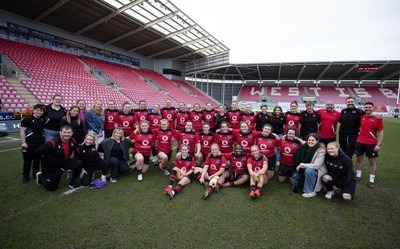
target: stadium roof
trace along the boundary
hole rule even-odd
[[[286,82],[293,83],[299,83],[307,81],[324,81],[338,83],[342,81],[352,81],[356,83],[369,82],[367,81],[380,82],[399,81],[400,71],[400,61],[347,61],[345,62],[312,62],[290,63],[276,63],[254,64],[235,64],[227,65],[194,71],[186,72],[186,77],[192,77],[207,78],[211,80],[223,80],[247,82],[253,82],[262,83],[266,81],[279,81],[275,83]]]
[[[0,1],[0,8],[13,13],[30,19],[34,22],[41,22],[61,29],[76,35],[88,37],[106,44],[117,46],[129,52],[134,52],[150,58],[170,58],[185,62],[221,54],[228,53],[229,49],[206,31],[168,0],[45,0],[10,0],[8,1]]]

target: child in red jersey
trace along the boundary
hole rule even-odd
[[[268,168],[268,159],[260,153],[259,147],[257,145],[253,145],[252,147],[251,145],[251,155],[247,160],[247,168],[249,173],[250,179],[250,196],[252,199],[259,198],[261,194],[261,191],[262,187],[268,183],[268,178],[266,174],[266,172]]]
[[[168,185],[164,190],[164,194],[168,195],[171,199],[177,194],[181,192],[184,186],[192,182],[192,174],[194,170],[195,161],[193,156],[188,153],[189,149],[187,145],[182,145],[180,155],[176,157],[175,167],[173,168],[171,173],[169,177],[169,181]],[[173,189],[173,183],[178,179],[178,184]]]

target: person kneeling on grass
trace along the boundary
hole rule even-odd
[[[229,170],[225,171],[218,180],[217,188],[224,187],[231,187],[243,185],[245,183],[249,181],[249,176],[246,171],[247,157],[243,150],[242,146],[240,144],[236,144],[234,152],[230,153],[224,153],[223,155],[229,162]]]
[[[353,169],[353,165],[352,161],[344,152],[340,150],[340,145],[336,142],[332,142],[327,145],[327,154],[325,157],[325,163],[328,173],[322,176],[322,180],[327,189],[327,194],[324,196],[328,199],[332,199],[334,193],[333,186],[339,187],[342,195],[342,198],[346,201],[351,201],[354,197],[355,192],[356,188],[356,177]]]
[[[297,193],[299,185],[304,182],[303,192],[302,196],[306,198],[310,198],[316,196],[316,192],[320,191],[322,187],[322,181],[321,177],[327,172],[324,164],[324,160],[326,152],[326,148],[324,144],[319,142],[319,138],[316,133],[310,133],[306,138],[306,143],[302,145],[301,149],[297,152],[295,160],[297,165],[296,169],[297,173],[293,186],[293,192]]]
[[[42,157],[42,172],[38,172],[36,175],[36,180],[38,184],[44,186],[47,190],[52,191],[57,190],[63,172],[68,169],[72,170],[72,177],[69,183],[69,188],[74,189],[80,186],[75,182],[79,177],[83,164],[82,161],[73,158],[73,154],[77,146],[76,141],[72,137],[73,132],[71,126],[64,126],[60,128],[59,136],[56,137],[48,141],[36,149],[33,154],[35,159]]]
[[[102,171],[101,181],[107,182],[106,175],[108,174],[109,168],[108,163],[101,158],[97,149],[97,134],[93,132],[89,132],[85,137],[83,143],[77,147],[76,151],[78,160],[79,159],[84,163],[80,176],[82,186],[88,186],[91,182],[96,169]]]
[[[266,172],[268,168],[268,160],[264,155],[260,154],[260,151],[258,146],[257,145],[253,145],[252,147],[251,145],[251,155],[247,160],[247,166],[250,177],[250,197],[254,199],[260,197],[262,187],[268,183],[268,178],[266,174]]]
[[[182,191],[183,187],[188,184],[192,182],[192,174],[194,170],[195,161],[194,157],[189,154],[189,147],[186,145],[182,145],[180,152],[182,152],[176,158],[175,166],[172,171],[169,177],[169,181],[168,186],[164,189],[164,193],[172,199],[175,195]],[[178,184],[174,189],[173,186],[174,180],[178,180]]]
[[[218,145],[213,143],[211,146],[211,152],[206,158],[204,168],[196,167],[194,171],[196,177],[200,183],[205,185],[206,189],[202,199],[206,199],[213,191],[213,190],[218,191],[217,186],[217,182],[219,178],[225,170],[226,164],[226,158],[222,155]]]

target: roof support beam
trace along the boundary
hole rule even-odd
[[[152,55],[148,56],[148,58],[152,58],[159,55],[181,48],[194,44],[203,40],[209,39],[207,37],[203,37],[198,39],[197,39],[190,42],[185,43],[166,50],[161,51]]]
[[[360,81],[367,79],[368,77],[377,72],[381,69],[385,67],[385,66],[389,64],[389,61],[386,62],[386,63],[378,67],[380,68],[376,71],[372,71],[365,74],[358,79]]]
[[[107,21],[118,15],[122,13],[128,9],[139,4],[146,0],[138,0],[136,1],[131,3],[124,6],[104,17],[98,20],[83,28],[75,33],[74,34],[74,35],[78,35],[97,26],[102,23]]]
[[[207,47],[206,47],[202,49],[191,52],[180,56],[175,57],[172,59],[177,59],[188,56],[194,54],[200,53],[207,50],[212,49],[215,47],[219,47],[221,45],[215,45]],[[211,55],[214,56],[216,55]]]
[[[400,74],[400,70],[398,70],[394,72],[383,77],[382,78],[381,80],[383,81],[391,78],[395,76]]]
[[[244,81],[245,81],[243,76],[240,70],[237,65],[235,65],[236,69],[239,74],[239,75],[244,83]]]
[[[327,71],[330,67],[331,67],[332,63],[329,63],[325,68],[318,76],[316,79],[318,82],[322,77]]]
[[[40,15],[33,20],[36,22],[38,22],[49,15],[56,10],[61,7],[68,2],[70,1],[68,0],[61,0],[55,4]]]
[[[339,81],[341,80],[346,76],[353,70],[359,66],[357,62],[356,64],[355,64],[347,70],[341,75],[336,79]]]
[[[304,64],[300,71],[298,75],[296,81],[297,79],[297,83],[299,81],[305,68],[306,68],[306,64],[305,66]]]
[[[278,78],[277,76],[279,82],[280,80],[281,72],[282,64],[279,64]]]
[[[153,21],[148,23],[145,25],[133,30],[126,33],[110,40],[105,43],[107,45],[113,43],[117,41],[125,38],[139,32],[148,28],[158,23],[168,19],[174,16],[179,12],[177,11],[178,12],[173,12],[167,15]]]
[[[260,83],[262,79],[261,80],[261,75],[259,66],[257,63],[257,71],[259,79]]]
[[[129,52],[133,52],[149,46],[157,43],[175,36],[180,34],[183,33],[184,33],[193,29],[193,27],[187,27],[187,28],[180,30],[177,31],[169,34],[168,35],[155,40],[144,44],[142,45],[129,50],[127,51]]]

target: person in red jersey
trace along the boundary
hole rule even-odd
[[[176,113],[176,130],[181,130],[185,129],[185,125],[188,120],[189,120],[189,116],[187,111],[186,110],[186,106],[184,102],[180,102],[179,104],[179,108]]]
[[[231,153],[233,150],[234,134],[229,130],[228,123],[222,121],[220,130],[215,133],[214,136],[214,141],[216,141],[220,148],[222,153]]]
[[[252,110],[252,106],[249,104],[247,104],[245,108],[245,111],[241,112],[240,117],[240,121],[242,122],[246,122],[248,125],[250,130],[254,130],[255,128],[257,116],[256,115]]]
[[[196,167],[194,171],[196,177],[201,184],[205,184],[206,180],[208,183],[205,192],[202,199],[206,199],[213,191],[213,189],[216,189],[218,180],[225,170],[226,166],[226,159],[222,154],[217,144],[211,144],[211,153],[206,157],[204,168]]]
[[[272,126],[269,124],[265,124],[262,130],[263,130],[262,133],[256,136],[256,144],[259,148],[261,154],[267,157],[268,161],[268,168],[266,173],[268,178],[269,179],[270,179],[274,176],[276,163],[276,154],[275,149],[279,147],[281,142],[277,134],[272,133]]]
[[[232,101],[231,105],[231,109],[226,112],[228,117],[228,123],[230,128],[235,129],[239,129],[240,127],[240,117],[241,111],[242,110],[238,109],[238,102],[236,101]]]
[[[195,156],[196,162],[196,166],[200,167],[207,156],[211,151],[211,145],[213,144],[214,140],[213,135],[214,137],[214,133],[210,131],[210,126],[207,122],[203,124],[203,129],[202,131],[198,133],[199,140],[201,149],[200,150],[196,152]]]
[[[189,149],[189,154],[194,157],[195,152],[200,151],[200,144],[198,135],[194,129],[193,130],[193,125],[191,121],[187,121],[184,129],[180,131],[179,132],[175,138],[178,140],[177,154],[178,158],[181,155],[179,155],[181,148],[183,145],[187,145]]]
[[[105,136],[106,138],[110,138],[113,132],[113,130],[119,125],[115,122],[118,118],[118,114],[119,110],[115,108],[115,101],[113,100],[109,100],[107,104],[107,108],[105,111]]]
[[[302,116],[301,113],[298,112],[298,105],[297,101],[292,101],[290,104],[290,111],[286,112],[285,115],[285,125],[284,134],[286,134],[288,127],[293,127],[298,131],[300,130],[300,126],[302,119],[301,120]]]
[[[143,180],[143,174],[146,173],[149,168],[149,162],[152,146],[156,138],[155,134],[152,131],[149,127],[149,124],[147,120],[144,120],[140,122],[137,130],[132,133],[129,137],[134,143],[133,152],[133,156],[136,161],[136,169],[138,174],[137,178],[138,182]]]
[[[157,130],[153,130],[156,135],[157,140],[157,144],[156,148],[157,154],[156,154],[159,160],[159,168],[163,171],[165,175],[170,175],[170,172],[169,172],[167,167],[169,162],[171,158],[172,146],[172,141],[175,140],[178,135],[179,132],[168,127],[169,124],[167,119],[162,119],[160,122],[161,128]]]
[[[188,113],[189,119],[193,124],[193,126],[194,130],[199,131],[203,130],[202,129],[202,126],[203,112],[202,112],[200,104],[196,103],[193,106],[193,110],[189,110]]]
[[[340,121],[341,117],[341,113],[335,110],[334,109],[334,103],[331,101],[327,101],[325,105],[327,107],[324,109],[320,109],[316,112],[319,114],[320,118],[320,123],[319,130],[317,134],[320,138],[320,142],[325,144],[325,146],[329,143],[335,141],[336,139],[336,131],[337,123]]]
[[[279,170],[278,175],[279,173],[278,182],[285,182],[289,176],[291,184],[295,183],[294,182],[294,178],[296,174],[295,158],[297,151],[299,151],[302,145],[302,142],[296,138],[296,129],[292,127],[289,127],[285,136],[282,138],[280,147],[281,149],[281,161]]]
[[[256,136],[257,136],[262,133],[260,132],[251,130],[247,122],[241,122],[240,126],[240,130],[233,129],[232,131],[234,135],[234,141],[236,144],[240,144],[243,148],[244,152],[249,155],[250,155],[250,149],[253,144],[254,146]]]
[[[247,160],[247,168],[249,173],[250,179],[250,195],[249,195],[252,199],[259,198],[261,194],[262,187],[268,183],[268,178],[266,174],[266,173],[268,166],[268,159],[260,153],[259,147],[257,145],[253,145],[252,147],[251,145],[251,155]]]
[[[249,181],[249,176],[247,173],[247,155],[245,154],[241,145],[237,144],[233,153],[224,153],[223,155],[229,162],[229,170],[225,171],[218,180],[217,189],[221,187],[229,187],[240,186]]]
[[[228,122],[228,116],[225,111],[225,106],[223,105],[219,105],[218,108],[218,112],[216,114],[216,129],[220,129],[222,127],[220,127],[222,122]]]
[[[171,99],[167,99],[166,102],[166,106],[161,109],[161,113],[162,119],[166,119],[168,122],[168,127],[172,129],[174,129],[175,125],[176,113],[175,114],[176,108],[172,106],[172,101]]]
[[[205,122],[209,123],[211,131],[215,132],[216,130],[216,112],[212,104],[213,103],[208,103],[207,102],[206,107],[203,111],[203,115],[202,117],[204,122]]]
[[[181,192],[184,186],[192,182],[193,179],[192,174],[194,170],[195,160],[193,156],[188,153],[189,149],[187,145],[183,145],[181,148],[181,152],[179,156],[176,157],[175,165],[169,177],[169,181],[168,186],[164,189],[164,193],[171,199],[177,194]],[[173,183],[178,179],[178,183],[174,189],[173,187]]]
[[[361,118],[361,126],[360,131],[358,137],[356,141],[355,149],[355,153],[357,156],[356,164],[357,172],[357,180],[361,180],[361,176],[362,172],[364,153],[369,159],[369,165],[370,177],[368,187],[371,188],[375,188],[376,163],[376,159],[381,148],[384,135],[384,127],[382,118],[375,115],[373,113],[374,104],[371,102],[366,102],[364,105],[365,116],[364,114]]]
[[[134,114],[131,110],[131,106],[129,102],[124,102],[121,107],[121,109],[118,113],[118,117],[116,121],[118,127],[122,128],[124,133],[124,136],[129,136],[135,129],[135,125],[137,121]]]
[[[160,120],[162,119],[161,117],[160,110],[160,106],[157,104],[156,103],[153,107],[153,108],[152,112],[148,113],[147,118],[147,119],[149,122],[150,129],[159,129],[160,127]]]
[[[147,105],[145,100],[140,100],[139,103],[139,108],[134,110],[135,117],[137,122],[139,123],[144,120],[147,120],[148,112]]]

